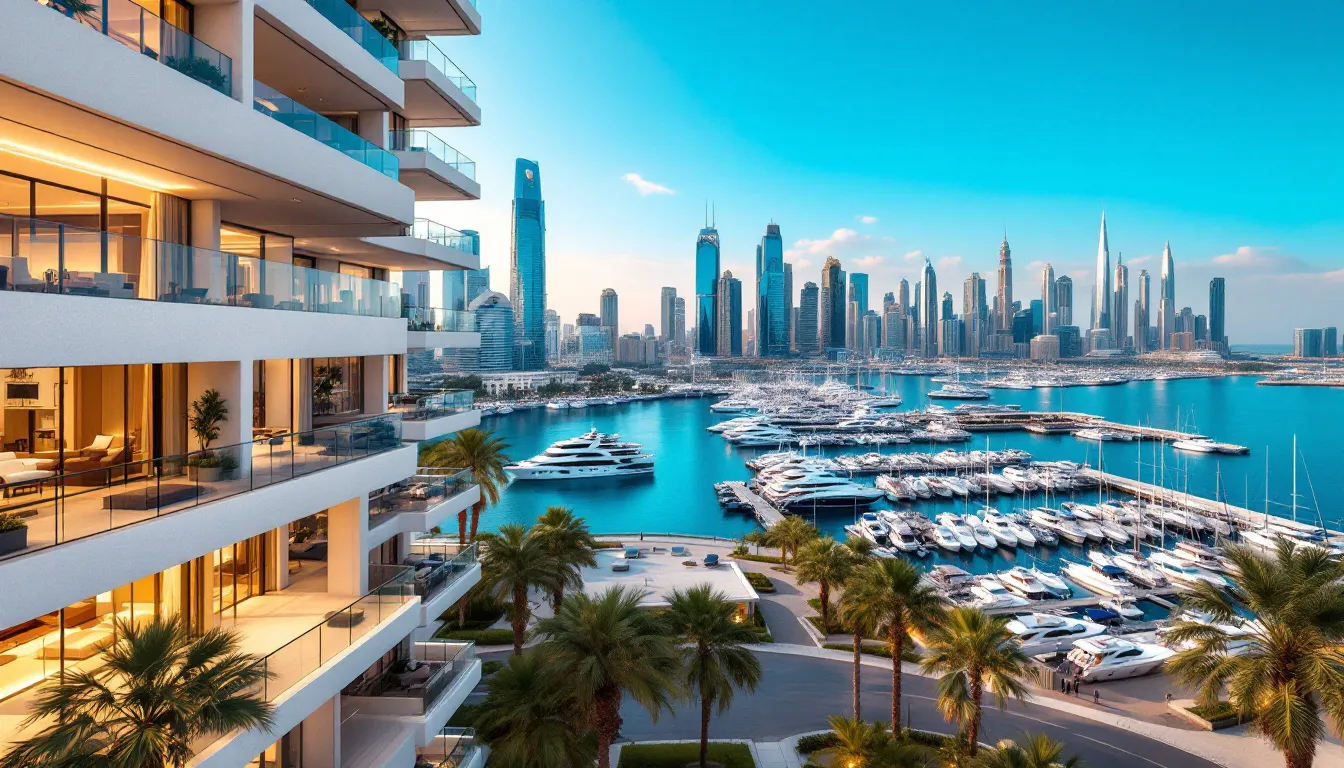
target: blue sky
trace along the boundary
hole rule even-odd
[[[1178,268],[1178,305],[1206,311],[1208,277],[1226,276],[1232,342],[1288,342],[1294,325],[1344,325],[1333,300],[1344,286],[1344,51],[1335,38],[1344,24],[1344,7],[1336,3],[1121,3],[1096,2],[858,3],[482,0],[483,36],[437,41],[479,87],[484,126],[438,133],[477,162],[484,198],[476,203],[423,204],[421,213],[454,227],[479,229],[494,288],[507,292],[512,162],[518,155],[540,161],[548,213],[548,302],[570,323],[578,312],[596,311],[599,290],[612,286],[621,297],[622,332],[656,321],[660,285],[690,293],[694,240],[707,198],[716,202],[726,268],[750,280],[755,245],[770,220],[780,223],[799,288],[832,252],[852,271],[869,271],[873,303],[932,258],[942,288],[960,299],[960,283],[971,270],[991,276],[1004,227],[1013,248],[1017,297],[1033,297],[1044,261],[1075,279],[1076,302],[1086,313],[1100,210],[1107,209],[1112,256],[1154,272],[1164,239],[1171,241]]]

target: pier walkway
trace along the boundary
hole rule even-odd
[[[763,527],[769,529],[783,520],[784,516],[781,512],[773,507],[760,496],[748,488],[742,481],[730,481],[725,484],[732,491],[739,501],[748,505],[752,508],[753,514]]]
[[[1122,491],[1146,500],[1153,500],[1165,506],[1212,515],[1226,513],[1242,528],[1259,528],[1268,526],[1265,513],[1222,502],[1164,488],[1160,486],[1090,468],[1083,468],[1080,473],[1096,478],[1105,487]],[[1279,526],[1298,528],[1305,531],[1315,528],[1313,524],[1297,522],[1270,514],[1269,519]]]
[[[1115,596],[1087,593],[1082,596],[1059,600],[1033,601],[1030,606],[995,608],[985,609],[985,614],[1000,615],[1018,613],[1025,610],[1038,611],[1071,609],[1078,608],[1097,607],[1104,601],[1111,599]],[[1130,594],[1137,600],[1148,600],[1168,609],[1173,609],[1178,606],[1169,599],[1178,595],[1178,590],[1171,587],[1149,590],[1135,590]]]

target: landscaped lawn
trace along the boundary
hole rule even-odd
[[[622,748],[618,768],[683,768],[688,764],[699,760],[699,743],[685,743],[683,744],[668,744],[628,745]],[[756,768],[748,747],[743,744],[711,743],[708,750],[710,760],[721,764],[726,768]]]

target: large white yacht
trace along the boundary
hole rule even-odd
[[[936,399],[959,400],[982,400],[987,399],[992,395],[988,390],[972,386],[956,383],[949,383],[937,390],[930,391],[927,396]]]
[[[1104,626],[1072,617],[1041,613],[1028,613],[1017,615],[1006,623],[1006,628],[1016,636],[1024,652],[1031,655],[1067,650],[1077,640],[1104,634],[1106,630]]]
[[[605,434],[593,429],[583,435],[554,443],[544,452],[529,459],[505,466],[505,470],[518,480],[553,480],[649,474],[654,471],[653,455],[642,453],[642,447],[638,443],[622,442],[618,434]]]
[[[1156,671],[1176,652],[1160,645],[1144,643],[1134,643],[1114,637],[1099,637],[1078,639],[1067,657],[1075,666],[1082,681],[1089,682],[1124,679],[1146,675]]]
[[[1114,565],[1100,565],[1092,563],[1067,562],[1063,568],[1063,573],[1075,582],[1094,592],[1118,596],[1128,595],[1132,593],[1132,586],[1125,577],[1122,569]]]
[[[767,501],[783,507],[850,507],[867,506],[884,497],[884,493],[874,487],[862,485],[825,472],[811,472],[802,477],[779,482],[773,482],[765,486],[762,494]]]

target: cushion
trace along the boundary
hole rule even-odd
[[[111,447],[114,438],[112,436],[104,435],[96,435],[92,442],[86,449],[105,451]]]
[[[29,469],[25,468],[19,471],[6,471],[0,468],[0,476],[6,484],[11,484],[48,478],[55,475],[53,471]],[[21,466],[26,466],[19,462]]]
[[[0,452],[0,462],[12,460],[16,459],[16,454],[13,452]]]

